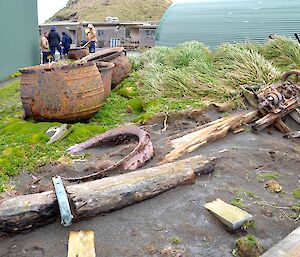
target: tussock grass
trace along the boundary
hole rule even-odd
[[[290,38],[282,36],[276,36],[275,38],[268,41],[262,48],[262,54],[276,66],[284,71],[287,71],[293,69],[300,69],[300,44],[296,41]]]
[[[213,62],[213,56],[209,49],[202,43],[192,41],[182,44],[175,48],[162,47],[158,47],[150,50],[145,53],[142,58],[143,67],[139,72],[139,90],[141,98],[147,101],[159,98],[167,98],[176,101],[180,101],[184,98],[199,103],[204,101],[207,102],[214,101],[223,102],[229,99],[233,99],[238,95],[232,89],[223,85],[218,79],[218,71]]]
[[[259,88],[272,84],[280,78],[281,72],[268,60],[254,49],[244,48],[239,45],[224,44],[216,51],[215,56],[215,64],[218,68],[220,72],[220,79],[223,80],[226,85],[231,86],[237,88],[241,85],[246,85]]]

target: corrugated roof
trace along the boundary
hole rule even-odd
[[[239,42],[248,40],[260,42],[264,42],[271,33],[292,36],[295,32],[300,32],[300,0],[203,0],[197,1],[174,4],[167,10],[162,19],[158,28],[157,37],[157,45],[163,45],[174,46],[180,43],[192,40],[202,41],[213,49],[223,42]]]

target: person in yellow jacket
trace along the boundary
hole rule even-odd
[[[41,36],[40,46],[42,53],[42,60],[43,64],[47,63],[48,61],[48,57],[50,54],[49,44],[48,39],[48,33],[46,32],[45,31],[42,37]]]
[[[87,28],[88,28],[86,32],[87,34],[87,41],[91,42],[90,43],[89,49],[90,53],[95,53],[96,49],[96,45],[97,39],[96,31],[95,27],[92,24],[88,24]]]

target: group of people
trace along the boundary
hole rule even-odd
[[[71,37],[64,32],[62,32],[62,39],[59,34],[56,30],[56,26],[52,26],[50,31],[49,33],[45,32],[44,33],[41,39],[41,44],[40,42],[43,59],[43,63],[47,63],[50,60],[55,60],[55,55],[56,49],[59,53],[61,58],[63,54],[64,55],[68,55],[72,42],[72,41]]]
[[[69,54],[70,46],[71,48],[72,41],[71,37],[64,32],[62,32],[62,39],[58,33],[55,26],[52,26],[50,32],[44,32],[43,37],[42,35],[40,45],[42,53],[42,60],[43,64],[44,64],[51,61],[55,61],[55,54],[56,50],[59,52],[61,59],[63,54],[65,56]],[[90,53],[94,53],[96,50],[96,46],[97,38],[96,31],[93,25],[92,24],[88,24],[86,32],[87,41],[89,42],[89,49]]]

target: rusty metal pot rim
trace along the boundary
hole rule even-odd
[[[89,55],[81,59],[82,62],[88,61],[86,62],[95,61],[106,61],[106,62],[110,61],[115,58],[119,56],[124,52],[125,52],[125,48],[123,47],[115,47],[113,48],[105,49]]]
[[[51,64],[32,66],[19,69],[19,71],[23,74],[27,74],[41,72],[45,72],[61,70],[75,69],[89,66],[96,65],[92,62],[87,62],[85,63],[79,63],[65,64],[61,65],[57,64],[51,65]]]
[[[94,62],[97,66],[100,71],[104,71],[109,70],[115,67],[115,64],[110,62],[94,61]]]

